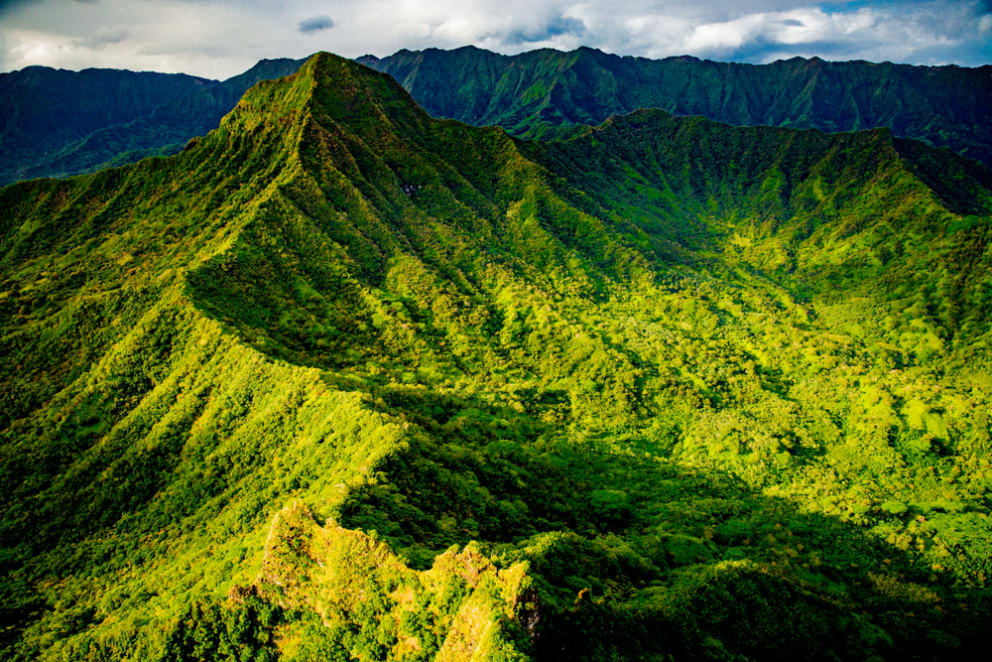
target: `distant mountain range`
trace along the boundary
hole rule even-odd
[[[215,81],[179,74],[140,73],[108,69],[89,69],[77,72],[34,66],[0,76],[0,177],[5,181],[30,176],[31,169],[39,164],[44,157],[109,126],[124,125],[149,115],[162,105],[176,98],[197,93],[216,84]]]
[[[214,129],[173,155],[71,178],[29,180],[0,189],[0,657],[19,662],[105,661],[594,662],[770,660],[958,660],[989,651],[992,562],[992,178],[971,159],[878,129],[841,133],[730,125],[649,108],[560,132],[569,139],[543,142],[428,115],[392,77],[323,52],[284,78],[253,85]],[[180,79],[195,89],[159,107],[218,110],[237,86]]]
[[[191,138],[213,130],[249,87],[261,80],[281,77],[294,72],[301,65],[301,60],[263,60],[244,73],[221,82],[178,74],[174,75],[107,69],[91,69],[75,72],[33,66],[0,77],[0,184],[43,176],[67,176],[136,161],[149,156],[176,153]]]
[[[610,116],[652,106],[676,115],[699,115],[729,124],[745,126],[763,125],[818,129],[831,132],[887,127],[897,136],[923,140],[987,164],[992,163],[992,66],[965,68],[954,66],[930,67],[859,61],[839,62],[798,58],[761,65],[708,61],[690,57],[672,57],[660,60],[617,56],[587,47],[568,52],[545,49],[507,56],[469,46],[455,50],[400,51],[386,58],[362,57],[358,61],[395,77],[430,114],[478,125],[500,125],[516,135],[535,137],[548,134],[548,127],[600,123]]]
[[[573,125],[596,125],[613,115],[654,106],[675,115],[699,115],[729,124],[815,128],[830,132],[889,127],[896,136],[922,140],[992,166],[992,68],[930,67],[795,58],[766,65],[726,63],[680,57],[657,60],[617,56],[586,48],[568,52],[539,50],[510,57],[468,46],[455,50],[402,51],[382,59],[366,55],[358,61],[395,77],[430,114],[476,125],[497,125],[520,137],[565,137]],[[185,76],[92,69],[77,73],[34,67],[0,76],[0,184],[28,178],[76,174],[177,151],[190,139],[214,128],[252,83],[293,73],[302,60],[263,60],[245,73],[222,82]]]

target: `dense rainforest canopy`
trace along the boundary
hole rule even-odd
[[[972,160],[879,130],[835,134],[774,127],[743,128],[648,109],[557,132],[557,140],[529,140],[430,116],[389,76],[322,52],[289,77],[254,85],[215,129],[174,155],[64,180],[37,180],[0,188],[0,658],[7,660],[552,660],[959,659],[988,648],[992,561],[992,370],[988,319],[992,310],[992,176]]]

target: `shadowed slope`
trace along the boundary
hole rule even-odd
[[[17,85],[36,67],[0,76],[0,94],[8,103],[7,113],[14,115],[14,120],[9,120],[0,145],[6,147],[0,160],[0,183],[39,177],[72,175],[137,161],[148,156],[175,154],[191,138],[202,135],[217,127],[220,120],[237,102],[249,87],[260,81],[288,75],[300,68],[301,60],[278,59],[261,61],[247,71],[223,81],[212,81],[193,77],[103,70],[46,72],[31,95]],[[104,113],[94,113],[89,106],[100,105],[107,107]],[[99,75],[115,84],[100,85]],[[51,115],[56,120],[44,122]]]
[[[88,69],[77,72],[35,66],[0,75],[0,98],[4,99],[0,112],[0,149],[0,182],[7,182],[30,175],[26,174],[37,160],[69,143],[74,142],[105,126],[130,122],[149,114],[164,103],[194,93],[212,85],[214,81],[182,74],[167,74],[101,69]]]
[[[923,321],[938,328],[940,337],[950,340],[965,326],[964,340],[970,342],[987,331],[985,321],[990,313],[986,303],[989,233],[985,219],[992,211],[989,173],[948,152],[926,149],[922,144],[893,138],[888,130],[829,135],[818,132],[763,128],[732,128],[698,118],[674,118],[660,111],[646,110],[615,119],[564,142],[530,144],[527,151],[594,201],[597,216],[634,219],[644,239],[680,237],[683,244],[700,249],[694,257],[718,269],[743,267],[781,284],[795,296],[823,304],[862,301],[865,308],[887,307],[886,340],[913,352],[905,342],[906,326]],[[848,310],[863,324],[866,311]]]
[[[555,135],[553,128],[575,124],[597,124],[614,115],[654,106],[676,115],[698,115],[736,125],[769,125],[815,128],[830,132],[889,127],[898,136],[925,140],[937,146],[945,146],[988,165],[992,163],[992,80],[989,66],[971,69],[954,66],[929,67],[863,62],[835,62],[798,58],[761,65],[706,61],[687,56],[657,60],[616,56],[585,47],[568,53],[546,49],[507,57],[472,47],[446,51],[435,49],[413,52],[404,49],[386,58],[360,57],[362,63],[395,76],[432,115],[459,119],[477,125],[497,124],[520,136]]]
[[[774,129],[740,129],[653,112],[633,114],[554,146],[515,141],[501,131],[430,119],[390,77],[321,53],[290,77],[255,85],[215,130],[177,155],[64,181],[28,182],[3,189],[0,369],[3,656],[10,659],[557,659],[718,659],[798,654],[899,659],[959,654],[984,636],[990,556],[987,357],[968,353],[984,338],[982,268],[989,224],[986,188],[972,177],[937,184],[946,155],[874,132],[839,136]],[[942,338],[937,314],[924,308],[919,325],[884,307],[894,270],[912,270],[914,287],[940,290],[944,276],[913,250],[865,270],[862,283],[841,283],[806,264],[846,264],[843,242],[891,241],[902,218],[919,244],[937,247],[931,260],[973,246],[980,256],[973,271],[946,263],[959,288],[957,337]],[[873,317],[837,324],[837,305],[875,310]],[[926,353],[890,342],[885,334],[904,329]],[[961,215],[941,201],[948,196],[981,214]],[[907,216],[888,209],[902,195]],[[881,290],[864,304],[868,282]]]

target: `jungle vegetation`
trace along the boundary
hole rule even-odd
[[[988,649],[992,562],[992,343],[992,176],[975,162],[880,129],[848,133],[730,125],[644,109],[540,142],[430,116],[391,77],[323,52],[286,78],[255,84],[216,129],[173,155],[63,180],[38,179],[0,189],[0,621],[0,658],[7,660],[559,660],[964,659]]]
[[[222,81],[184,75],[109,69],[86,69],[78,72],[35,66],[0,75],[0,185],[37,177],[73,175],[138,161],[149,156],[175,154],[190,140],[217,127],[222,117],[233,108],[247,89],[259,81],[285,76],[297,70],[303,61],[287,59],[260,60],[246,72]]]

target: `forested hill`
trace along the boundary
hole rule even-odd
[[[453,50],[400,51],[386,58],[364,57],[358,61],[395,77],[431,115],[449,117],[477,125],[499,125],[520,136],[537,136],[547,133],[546,125],[599,124],[610,116],[653,106],[677,115],[698,115],[734,125],[761,125],[816,128],[830,132],[889,127],[897,136],[924,140],[992,166],[992,66],[965,68],[954,66],[930,67],[859,61],[839,62],[798,58],[761,65],[708,61],[690,57],[673,57],[659,60],[611,55],[588,47],[568,52],[543,49],[508,57],[469,46]]]
[[[0,184],[44,176],[63,176],[94,171],[105,167],[133,162],[152,155],[175,153],[190,139],[216,128],[222,116],[230,111],[247,89],[259,81],[289,75],[301,65],[301,60],[277,59],[261,61],[247,71],[224,81],[215,81],[187,76],[132,72],[112,69],[75,72],[33,67],[0,76]]]
[[[65,180],[34,180],[0,189],[0,593],[0,659],[9,660],[598,660],[960,659],[988,648],[992,556],[989,326],[992,192],[964,159],[877,130],[836,135],[769,127],[742,128],[645,109],[547,144],[428,116],[392,78],[330,54],[317,54],[290,77],[254,85],[215,129],[177,154]]]
[[[80,139],[101,128],[116,124],[124,124],[149,114],[164,103],[210,86],[216,81],[179,74],[166,74],[108,69],[89,69],[77,72],[34,66],[10,73],[0,74],[0,163],[0,184],[17,178],[18,171],[27,167],[41,156]]]

